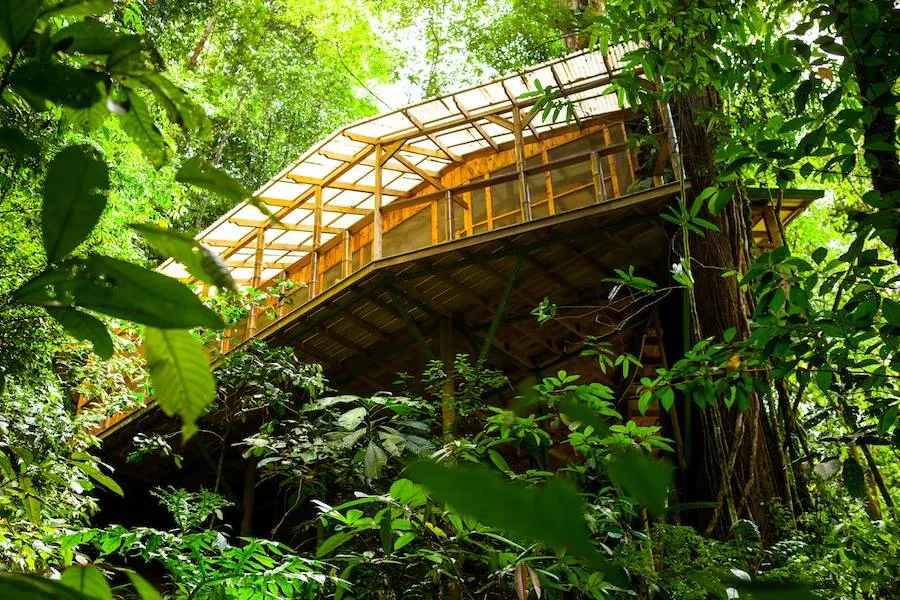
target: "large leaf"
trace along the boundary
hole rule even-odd
[[[111,588],[102,573],[95,567],[88,566],[86,567],[74,566],[65,570],[62,574],[60,580],[63,584],[94,600],[113,600],[113,596]]]
[[[193,102],[185,91],[177,87],[162,75],[151,73],[139,75],[138,79],[145,87],[151,91],[166,111],[171,122],[180,125],[184,130],[202,138],[209,132],[209,121],[201,108]]]
[[[41,0],[0,0],[0,38],[5,44],[0,50],[0,56],[4,56],[10,53],[19,46],[33,27],[39,13],[41,5]]]
[[[111,316],[159,328],[189,328],[197,326],[218,329],[225,327],[223,321],[208,308],[184,285],[174,279],[111,257],[92,255],[89,259],[69,262],[30,281],[17,290],[16,297],[20,302],[48,306],[79,306]]]
[[[88,108],[101,100],[103,96],[102,90],[103,76],[91,70],[79,69],[58,63],[30,61],[17,68],[10,77],[10,82],[15,91],[29,100],[36,103],[46,99],[60,105],[78,109]]]
[[[191,185],[220,195],[236,202],[242,201],[250,196],[250,191],[224,171],[199,158],[194,158],[185,162],[176,174],[176,178],[179,182]]]
[[[39,155],[40,151],[40,146],[35,142],[27,138],[19,129],[12,127],[4,127],[0,129],[0,147],[4,152],[15,156],[18,161],[26,157],[34,157]]]
[[[647,455],[637,451],[627,451],[616,457],[609,467],[609,474],[614,483],[623,489],[627,494],[635,499],[653,515],[661,514],[665,511],[668,493],[673,481],[672,469],[669,465],[652,459]]]
[[[584,507],[581,497],[571,485],[559,479],[553,479],[544,488],[529,488],[502,479],[492,471],[479,467],[463,467],[449,468],[430,461],[419,461],[408,466],[406,472],[411,479],[425,486],[435,499],[442,501],[492,527],[496,527],[527,539],[566,549],[588,560],[598,569],[612,573],[592,544],[584,522]]]
[[[139,46],[139,38],[135,36],[124,36],[112,25],[93,19],[85,19],[61,29],[52,36],[52,41],[54,48],[67,52],[98,55],[109,54],[118,50],[124,45],[132,47]]]
[[[161,595],[148,581],[138,574],[136,572],[128,570],[126,573],[141,600],[163,600]]]
[[[42,227],[43,241],[48,260],[52,262],[66,256],[85,240],[96,225],[106,205],[107,199],[105,193],[109,186],[108,166],[93,151],[89,146],[70,146],[59,152],[50,164],[45,182],[42,212]]]
[[[134,224],[130,226],[136,231],[157,251],[183,265],[191,275],[198,279],[225,289],[234,290],[236,286],[230,272],[218,257],[196,240],[184,234],[164,229],[147,224]]]
[[[321,558],[329,554],[353,538],[352,534],[348,532],[338,532],[325,540],[316,550],[316,558]]]
[[[865,477],[864,472],[859,462],[853,458],[849,458],[844,461],[842,473],[843,477],[843,481],[849,493],[853,496],[858,497],[862,497],[865,489]]]
[[[43,10],[40,17],[60,16],[77,17],[102,15],[110,11],[114,6],[113,0],[58,0],[55,2],[48,2],[48,7]]]
[[[5,572],[0,572],[0,598],[13,600],[95,600],[90,596],[86,595],[59,582],[30,575],[13,574]]]
[[[128,101],[128,110],[119,116],[123,128],[156,168],[160,168],[168,161],[170,152],[169,147],[155,123],[146,102],[140,95],[134,92],[127,93]]]
[[[95,353],[99,356],[106,359],[111,358],[113,351],[113,343],[105,324],[95,317],[73,308],[61,307],[46,307],[47,312],[74,338],[91,342]]]
[[[206,407],[214,400],[216,391],[215,382],[210,370],[209,361],[201,344],[189,331],[179,330],[166,330],[147,327],[144,338],[145,353],[154,391],[154,396],[165,413],[170,416],[179,415],[183,421],[183,436],[186,440],[198,430],[195,421],[203,414]]]
[[[387,456],[383,449],[373,441],[370,441],[366,449],[364,456],[364,472],[367,478],[374,479],[378,477],[387,462]]]

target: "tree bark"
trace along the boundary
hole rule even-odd
[[[191,71],[195,70],[199,62],[199,58],[214,30],[217,18],[217,7],[208,19],[204,29],[189,59],[186,70]]]

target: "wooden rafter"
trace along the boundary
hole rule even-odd
[[[483,118],[490,122],[505,128],[510,131],[515,131],[515,127],[513,123],[497,115],[487,115]]]
[[[414,154],[418,154],[446,161],[448,159],[443,152],[420,147],[412,144],[405,143],[397,148],[397,150]],[[378,139],[352,132],[345,132],[342,134],[354,141],[366,144],[375,145],[380,143],[386,146],[400,140],[405,140],[409,136],[404,136],[388,141],[382,141]]]
[[[394,158],[406,166],[416,174],[439,190],[443,189],[445,187],[439,178],[433,176],[410,161],[409,161],[401,155],[398,155]]]
[[[394,157],[383,164],[383,168],[386,170],[412,174],[416,172],[400,163]],[[320,150],[319,153],[329,159],[344,162],[348,162],[352,160],[352,156],[336,152],[325,150]],[[374,158],[362,160],[359,164],[373,167],[375,164]],[[441,174],[433,171],[426,171],[432,176],[436,177]]]
[[[499,146],[490,134],[476,121],[472,121],[471,124],[483,139],[492,147],[495,152],[499,152]],[[453,100],[456,107],[466,118],[471,116],[467,109],[464,108],[454,95]]]
[[[551,73],[557,88],[561,90],[564,89],[564,85],[562,83],[556,70],[554,65],[550,66]],[[577,125],[579,130],[583,130],[583,125],[576,112],[573,106],[572,115]]]
[[[266,250],[272,250],[298,252],[309,252],[313,249],[311,245],[301,245],[285,243],[268,243],[264,246]],[[234,240],[203,239],[201,243],[205,246],[230,248],[235,246],[238,242]]]
[[[447,158],[455,162],[463,162],[463,158],[456,154],[439,139],[435,134],[429,133],[424,133],[425,136],[441,150],[445,154]],[[403,109],[400,111],[409,121],[413,123],[420,132],[424,132],[425,125],[407,110]]]
[[[519,114],[519,122],[517,128],[521,130],[527,127],[536,140],[540,141],[541,138],[537,130],[531,125],[531,121],[539,111],[532,110],[525,114],[522,113],[522,108],[517,105],[517,101],[506,85],[505,81],[501,84],[507,97],[512,105],[514,114],[518,112]],[[523,75],[522,79],[527,89],[528,84]]]

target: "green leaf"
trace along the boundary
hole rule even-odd
[[[170,149],[156,124],[144,99],[134,91],[127,93],[128,103],[128,110],[123,114],[119,115],[123,128],[151,163],[158,169],[167,163],[170,155]]]
[[[433,497],[452,506],[456,510],[474,517],[486,525],[499,528],[514,534],[555,547],[562,547],[590,561],[594,567],[606,571],[610,569],[593,546],[583,519],[584,507],[581,497],[570,484],[559,479],[552,479],[544,488],[529,488],[501,479],[497,474],[482,467],[459,467],[449,468],[430,461],[419,461],[408,466],[406,470],[411,479],[420,483],[430,490]]]
[[[218,315],[207,307],[184,285],[174,279],[115,258],[94,255],[88,258],[86,276],[71,283],[70,288],[76,304],[108,315],[159,328],[188,328],[196,326],[222,330],[224,324]]]
[[[14,49],[18,48],[27,35],[33,28],[42,4],[41,0],[0,0],[0,37],[5,45],[0,56],[5,56],[11,53]]]
[[[72,17],[97,16],[102,15],[112,10],[114,6],[113,0],[60,0],[52,4],[41,13],[41,17],[44,18],[51,16],[65,16]]]
[[[40,153],[40,145],[26,137],[19,129],[12,127],[4,127],[0,129],[0,148],[14,156],[18,160],[28,157],[37,157]]]
[[[387,464],[387,456],[383,449],[373,441],[370,441],[364,455],[364,472],[367,478],[374,479],[380,475],[382,468]]]
[[[844,484],[848,491],[851,495],[858,498],[862,497],[865,485],[865,479],[863,470],[859,463],[854,458],[849,458],[843,462],[842,476]]]
[[[352,534],[348,532],[338,532],[325,540],[316,550],[316,558],[321,558],[326,556],[353,538]]]
[[[355,407],[345,412],[338,417],[337,422],[338,426],[350,431],[355,430],[366,417],[367,411],[365,407]]]
[[[216,388],[214,379],[210,371],[209,360],[201,344],[189,331],[179,330],[166,330],[149,327],[145,330],[144,341],[146,358],[153,386],[154,396],[165,413],[170,416],[179,415],[183,421],[183,439],[188,439],[198,430],[194,422],[203,414],[205,409],[215,398]]]
[[[46,311],[54,319],[73,337],[78,340],[90,341],[96,354],[102,358],[107,359],[113,355],[113,343],[105,324],[95,317],[73,308],[61,307],[46,307]]]
[[[383,550],[385,554],[391,554],[393,547],[391,520],[391,510],[387,508],[382,516],[379,528],[379,535]]]
[[[63,64],[52,62],[48,63],[31,61],[18,67],[10,76],[10,84],[15,91],[27,99],[35,103],[48,100],[60,105],[78,109],[84,109],[94,105],[102,99],[102,74],[93,71],[74,68]]]
[[[97,466],[90,462],[84,461],[75,461],[78,467],[87,475],[92,479],[109,490],[120,496],[124,496],[124,492],[117,482],[107,475],[102,472]]]
[[[59,582],[31,575],[14,574],[6,572],[0,572],[0,598],[14,600],[95,600],[90,597]]]
[[[627,451],[617,456],[609,466],[609,474],[612,481],[647,509],[653,515],[662,514],[666,509],[669,489],[674,481],[671,466],[652,459],[648,456],[638,451]]]
[[[111,588],[100,570],[95,567],[90,566],[84,567],[78,566],[74,566],[65,570],[60,577],[60,581],[69,588],[73,589],[94,600],[113,600],[113,596]]]
[[[42,214],[42,227],[43,241],[48,261],[53,262],[67,255],[85,240],[96,225],[106,205],[106,192],[109,187],[109,174],[107,166],[88,145],[66,147],[54,157],[48,169],[44,188]]]
[[[54,48],[65,52],[98,55],[108,54],[118,49],[123,45],[139,46],[139,36],[125,36],[119,33],[114,26],[94,19],[87,19],[72,24],[56,32],[51,39]]]
[[[882,310],[882,315],[889,324],[893,326],[900,327],[900,303],[899,303],[888,298],[883,298],[881,310]]]
[[[131,227],[137,232],[157,251],[183,265],[190,274],[194,277],[223,289],[236,290],[236,285],[229,270],[216,255],[193,238],[181,233],[164,229],[148,224],[132,224]]]
[[[134,571],[128,570],[126,573],[141,600],[163,600],[163,598],[159,592],[144,578]]]
[[[224,171],[201,159],[194,158],[185,162],[176,174],[176,180],[182,183],[191,185],[220,195],[230,200],[237,202],[247,199],[252,193]]]
[[[201,108],[193,102],[185,91],[179,88],[161,75],[153,73],[141,75],[138,79],[143,85],[153,93],[165,110],[171,122],[181,126],[184,130],[200,137],[205,137],[209,128],[209,121]]]
[[[389,489],[389,493],[391,497],[400,504],[406,505],[412,508],[422,505],[427,501],[427,495],[422,487],[405,478],[403,478],[394,482]]]
[[[737,582],[733,585],[743,599],[746,595],[755,600],[821,600],[820,596],[813,593],[806,587],[798,584],[786,583],[762,582]]]

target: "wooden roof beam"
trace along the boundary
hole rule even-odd
[[[471,124],[479,134],[492,148],[495,152],[499,152],[499,146],[496,142],[477,121],[472,121]],[[464,108],[454,96],[453,100],[456,107],[467,118],[471,116],[467,109]]]
[[[294,224],[289,224],[282,222],[276,223],[272,223],[268,221],[262,221],[232,217],[227,220],[233,224],[244,227],[281,229],[291,231],[296,231],[314,233],[314,225]],[[321,231],[325,233],[334,234],[340,234],[344,229],[331,227],[322,227]],[[236,250],[240,246],[231,246]],[[199,242],[203,243],[202,238]],[[227,259],[227,256],[222,257]]]
[[[559,77],[554,65],[550,65],[550,69],[555,83],[559,89],[563,89],[563,85]],[[583,125],[573,107],[572,114],[579,130],[583,130]]]
[[[439,178],[433,176],[402,156],[399,155],[395,158],[410,169],[424,180],[439,190],[445,189],[445,187]]]
[[[273,250],[299,252],[311,252],[314,248],[310,245],[300,245],[284,243],[269,243],[265,245],[265,250]],[[204,239],[200,241],[204,246],[231,248],[235,246],[238,242],[237,240]]]
[[[289,173],[286,177],[297,183],[307,184],[311,185],[350,191],[360,192],[372,194],[376,191],[375,186],[371,186],[354,183],[340,182],[336,181],[327,185],[323,184],[323,180],[309,177],[296,175]],[[402,198],[410,196],[409,192],[386,188],[382,190],[383,194]],[[294,208],[305,208],[303,205]]]
[[[346,214],[355,214],[364,215],[370,212],[368,209],[359,208],[348,206],[331,205],[327,203],[323,205],[324,212],[330,212]],[[282,207],[293,206],[294,201],[285,199],[276,199],[260,197],[263,202],[270,205]],[[302,205],[294,207],[294,210],[313,210],[315,206],[315,202],[307,202]]]
[[[383,164],[383,169],[410,174],[417,174],[417,172],[402,164],[395,157],[387,160]],[[320,150],[319,153],[329,159],[344,162],[348,162],[352,160],[352,156],[327,150]],[[374,158],[361,161],[359,164],[374,167],[375,163]],[[439,177],[440,173],[432,171],[427,171],[423,170],[433,177]]]
[[[463,162],[463,159],[444,144],[440,140],[435,134],[425,133],[424,135],[442,151],[446,154],[447,158],[455,162]],[[401,112],[409,121],[413,123],[420,132],[424,132],[425,127],[423,123],[413,115],[407,109],[402,109]]]
[[[303,256],[294,261],[263,262],[261,265],[262,270],[271,269],[277,269],[282,270],[290,267],[303,258]],[[253,257],[251,257],[246,260],[235,259],[231,259],[224,261],[226,266],[234,268],[250,268],[255,266],[252,261]]]
[[[441,151],[424,148],[403,142],[395,151],[401,151],[430,157],[445,161],[449,158]],[[354,132],[350,132],[344,131],[343,135],[357,142],[373,145],[381,143],[386,146],[396,141],[408,139],[408,135],[387,141],[362,135]]]

